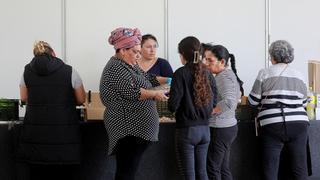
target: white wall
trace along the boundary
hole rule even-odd
[[[158,53],[159,56],[164,56],[164,0],[137,0],[133,1],[123,0],[68,0],[67,3],[67,20],[67,61],[77,69],[83,80],[86,89],[90,89],[94,91],[98,91],[100,78],[103,69],[110,57],[114,55],[115,51],[112,46],[108,44],[108,38],[112,30],[118,27],[128,27],[132,28],[137,27],[140,29],[142,34],[150,33],[156,36],[159,42],[160,47]]]
[[[175,69],[181,65],[177,50],[178,43],[186,36],[193,35],[203,42],[212,42],[224,45],[229,51],[235,55],[237,68],[239,77],[244,81],[245,94],[248,94],[251,88],[257,74],[258,69],[265,67],[265,30],[265,1],[249,0],[240,0],[242,1],[228,0],[221,1],[213,0],[198,0],[196,4],[194,0],[175,0],[168,3],[169,9],[169,38],[169,60]]]
[[[305,74],[305,77],[308,78],[308,68],[307,64],[308,60],[316,60],[320,61],[320,22],[319,24],[320,16],[320,9],[319,11],[320,4],[320,0],[309,0],[305,1],[293,0],[275,0],[270,3],[271,15],[270,19],[271,23],[270,31],[271,37],[271,42],[280,39],[284,39],[290,42],[294,49],[295,58],[291,65],[293,67],[299,70]]]
[[[32,58],[33,45],[36,40],[44,40],[50,42],[58,55],[59,56],[61,52],[61,1],[27,0],[29,1],[13,0],[6,0],[8,1],[1,0],[0,13],[0,21],[1,25],[0,32],[0,81],[1,85],[0,92],[0,98],[19,98],[19,83],[24,69],[24,65],[28,63]]]
[[[43,0],[1,0],[0,13],[0,81],[1,85],[0,92],[0,97],[11,98],[19,98],[19,83],[24,67],[32,58],[33,43],[37,40],[44,40],[49,42],[56,51],[59,57],[63,57],[63,53],[66,49],[66,61],[78,70],[83,79],[86,89],[98,90],[100,75],[105,64],[114,53],[113,48],[107,43],[107,39],[113,29],[120,26],[133,27],[139,27],[143,33],[151,33],[158,37],[160,47],[158,52],[159,56],[164,57],[167,48],[168,58],[174,69],[180,67],[180,62],[177,52],[177,43],[187,35],[194,35],[204,42],[212,42],[224,44],[236,57],[237,66],[240,78],[245,82],[245,89],[248,94],[259,69],[264,67],[265,60],[264,33],[265,24],[264,15],[265,1],[243,0],[239,1],[231,0],[220,1],[216,0],[200,0],[196,2],[189,0],[168,0],[168,42],[166,42],[165,0],[138,0],[132,1],[124,0],[61,0],[57,1]],[[320,0],[306,0],[302,2],[295,0],[270,0],[271,40],[286,39],[294,45],[296,57],[292,65],[301,70],[307,77],[307,60],[312,59],[320,59],[320,26],[318,22],[320,18]],[[62,4],[66,2],[66,48],[64,50]]]

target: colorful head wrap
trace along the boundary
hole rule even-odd
[[[141,36],[140,30],[136,28],[135,29],[125,28],[121,28],[123,27],[119,28],[118,28],[111,32],[111,34],[108,40],[109,43],[114,46],[114,49],[130,48],[136,45],[139,45],[141,42],[142,37]]]

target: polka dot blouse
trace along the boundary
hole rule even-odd
[[[148,89],[159,84],[155,77],[143,72],[137,65],[132,66],[113,56],[108,62],[104,68],[100,82],[100,93],[101,99],[106,108],[104,115],[104,122],[108,137],[108,155],[113,154],[119,140],[127,136],[135,136],[151,141],[158,141],[159,123],[159,117],[156,108],[155,101],[150,99],[146,100],[139,100],[140,94],[140,88]]]

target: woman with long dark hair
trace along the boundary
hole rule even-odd
[[[208,147],[210,140],[210,134],[208,125],[212,110],[216,103],[216,90],[214,77],[206,68],[200,59],[200,51],[201,45],[198,39],[194,37],[187,37],[180,41],[178,46],[181,62],[184,66],[175,71],[169,96],[168,105],[170,111],[175,112],[176,124],[176,148],[178,165],[185,180],[207,180],[208,178],[206,170],[206,159]]]

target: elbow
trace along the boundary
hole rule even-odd
[[[76,104],[79,105],[83,105],[84,104],[86,100],[86,96],[84,90],[83,93],[77,94],[76,99]]]
[[[27,103],[27,97],[21,97],[20,99],[22,103]]]
[[[76,99],[76,103],[77,105],[81,105],[85,103],[85,97],[81,97],[83,98],[78,98]]]
[[[85,102],[86,96],[86,94],[83,86],[82,86],[77,89],[75,89],[74,96],[75,94],[76,103],[77,105],[81,105]]]

